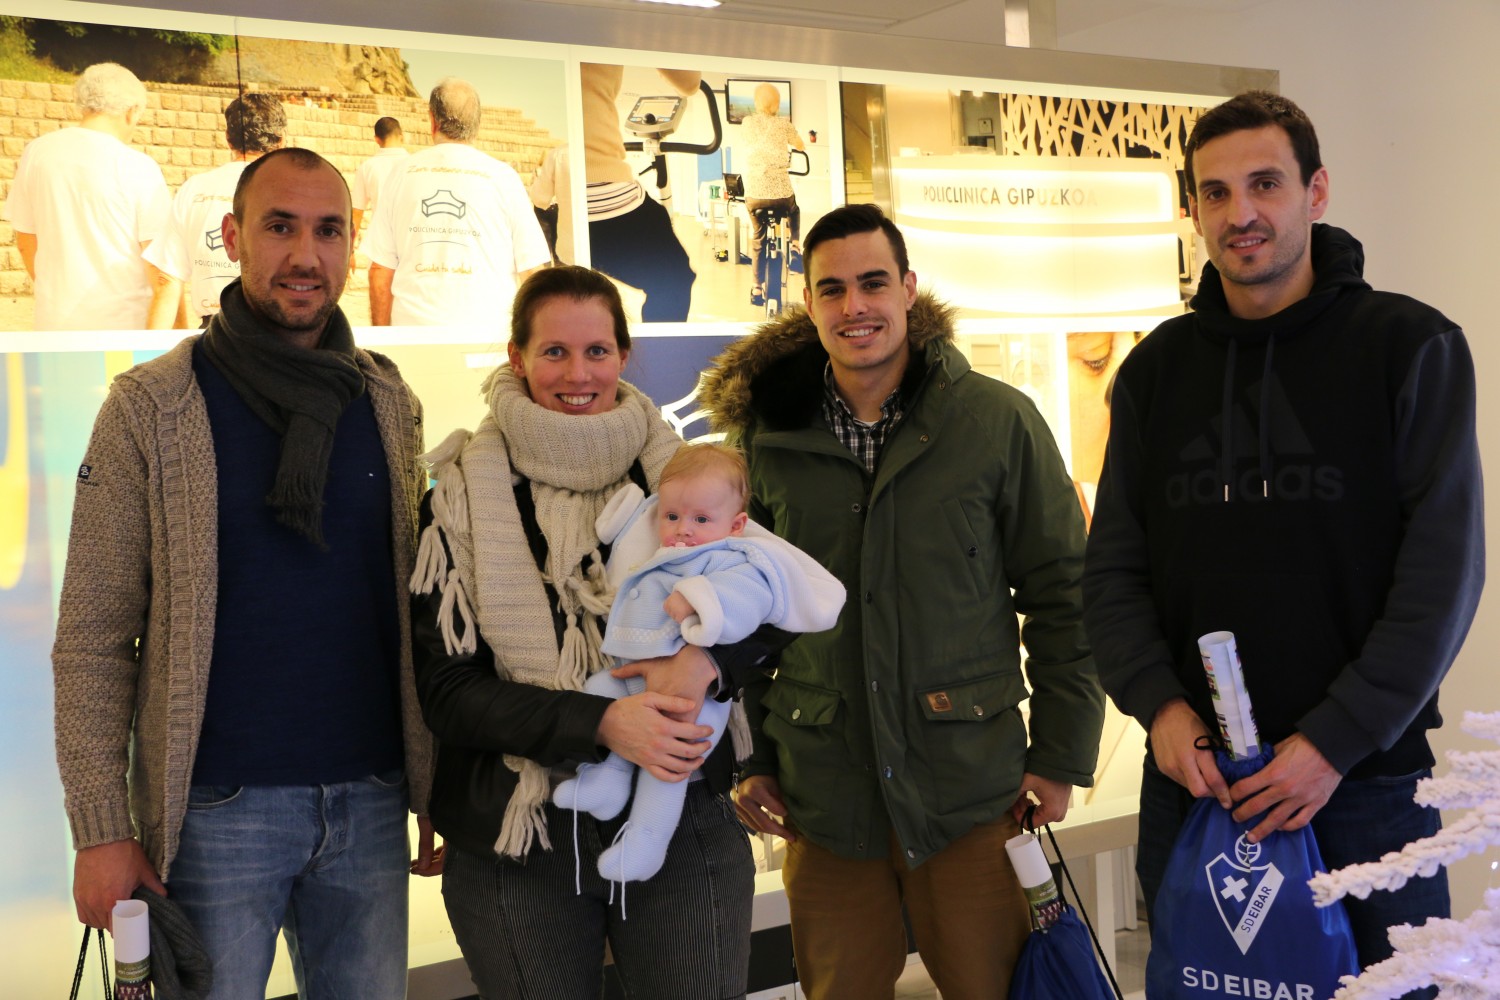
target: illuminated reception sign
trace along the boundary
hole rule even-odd
[[[907,215],[938,220],[949,219],[970,222],[982,219],[1002,223],[1035,223],[1049,225],[1088,223],[1145,223],[1174,221],[1174,178],[1159,167],[1148,172],[1118,172],[1110,160],[1090,165],[1108,167],[1110,172],[1048,169],[1013,169],[1009,159],[985,158],[986,165],[1003,164],[1004,170],[986,170],[990,177],[972,177],[973,171],[899,166],[896,173],[897,203]],[[967,166],[975,159],[963,156],[957,160]]]
[[[1178,239],[1184,225],[1178,218],[1175,175],[1158,161],[960,156],[896,158],[892,178],[896,220],[906,235],[913,264],[923,282],[957,305],[999,314],[1066,315],[1180,312]]]

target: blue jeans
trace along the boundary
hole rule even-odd
[[[345,783],[308,787],[192,786],[178,854],[171,866],[169,892],[193,923],[214,963],[214,988],[209,1000],[262,1000],[273,961],[277,933],[284,930],[302,1000],[401,1000],[406,996],[409,854],[407,831],[408,790],[400,770]]]
[[[1417,806],[1413,800],[1417,780],[1431,775],[1430,769],[1399,777],[1342,781],[1311,824],[1325,867],[1330,871],[1350,864],[1376,860],[1414,840],[1434,835],[1442,826],[1438,810]],[[1399,892],[1374,891],[1365,901],[1346,896],[1344,904],[1351,923],[1360,965],[1365,968],[1392,955],[1387,928],[1406,922],[1418,927],[1430,917],[1449,917],[1451,909],[1445,868],[1431,878],[1413,878]],[[1149,913],[1154,914],[1156,897],[1162,883],[1179,830],[1195,800],[1183,788],[1161,773],[1150,757],[1144,763],[1139,822],[1137,869]],[[1430,1000],[1437,991],[1433,988],[1408,993],[1403,1000]]]

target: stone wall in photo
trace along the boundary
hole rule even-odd
[[[414,150],[431,144],[426,99],[379,94],[338,93],[313,88],[261,89],[281,96],[288,121],[287,145],[311,149],[329,159],[352,182],[360,164],[376,151],[372,127],[382,115],[401,120],[407,146]],[[239,94],[234,86],[147,84],[149,103],[132,141],[161,165],[167,184],[175,191],[187,177],[226,162],[231,155],[224,136],[223,108]],[[0,80],[0,203],[7,195],[25,144],[35,137],[78,121],[72,85]],[[513,108],[484,107],[482,131],[473,145],[514,167],[528,183],[547,150],[563,142]],[[32,292],[9,224],[0,220],[0,296],[29,297]],[[357,280],[362,283],[365,261],[361,258]]]

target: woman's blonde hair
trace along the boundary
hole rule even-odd
[[[774,115],[778,113],[781,101],[780,91],[773,85],[769,83],[763,83],[756,87],[754,94],[754,101],[757,111],[762,114]]]

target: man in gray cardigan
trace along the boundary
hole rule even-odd
[[[215,964],[215,998],[263,997],[278,930],[285,929],[302,996],[403,997],[406,989],[406,872],[441,869],[425,814],[432,748],[414,697],[404,585],[413,561],[416,509],[422,490],[420,405],[389,360],[357,349],[338,301],[348,272],[350,203],[347,185],[332,166],[310,151],[286,148],[247,166],[224,221],[225,247],[242,268],[207,331],[119,377],[100,411],[79,475],[54,655],[58,761],[77,854],[73,892],[81,922],[105,927],[112,904],[141,886],[169,892],[194,922]],[[419,813],[420,857],[408,865],[407,808]]]

